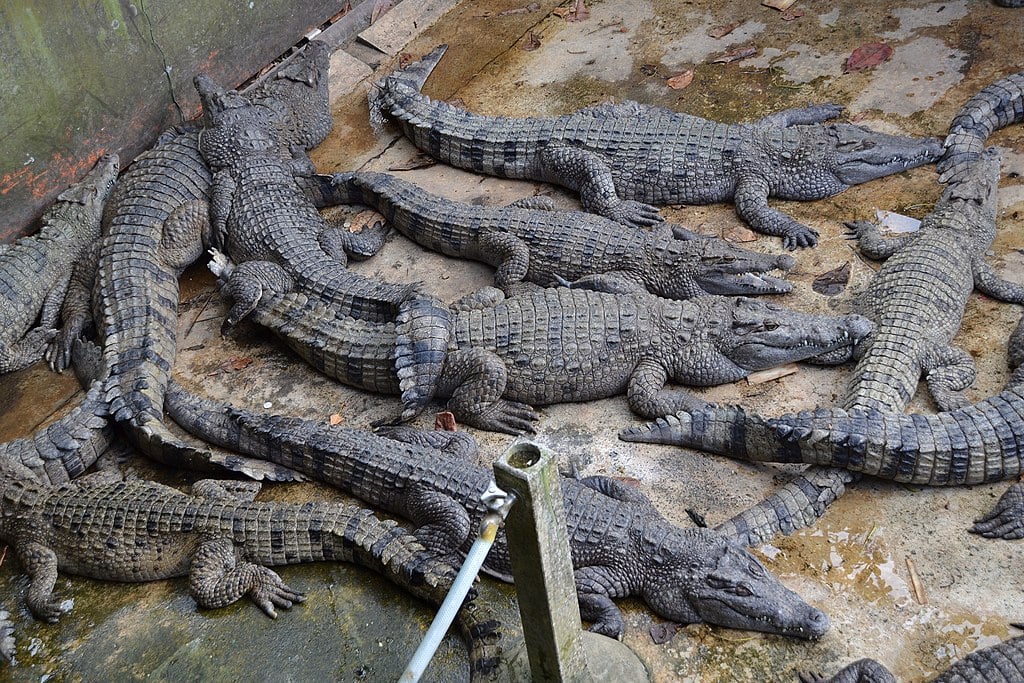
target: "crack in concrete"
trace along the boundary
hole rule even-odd
[[[150,41],[157,50],[159,54],[164,67],[164,76],[167,82],[170,97],[178,115],[178,123],[184,123],[185,121],[183,110],[176,97],[173,82],[171,78],[171,72],[172,68],[168,62],[165,51],[156,39],[152,21],[149,15],[146,7],[145,0],[138,0],[138,4],[140,12],[145,19]]]

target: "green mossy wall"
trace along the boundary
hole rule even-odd
[[[345,5],[344,0],[3,0],[0,4],[0,210],[0,243],[36,230],[35,221],[56,195],[88,169],[103,152],[116,151],[122,156],[122,166],[152,143],[161,130],[195,116],[199,103],[191,82],[196,71],[207,71],[224,84],[238,85],[295,44],[303,35],[336,14]]]

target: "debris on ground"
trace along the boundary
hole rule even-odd
[[[841,292],[849,281],[851,269],[850,263],[847,262],[842,265],[834,269],[821,274],[815,278],[812,284],[812,290],[825,296],[835,296]]]

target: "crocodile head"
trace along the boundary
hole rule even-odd
[[[834,149],[834,176],[846,186],[855,185],[928,163],[936,162],[944,152],[943,143],[937,138],[918,138],[892,135],[876,132],[851,124],[834,124],[828,127]]]
[[[709,529],[680,529],[664,524],[649,524],[643,533],[641,548],[643,559],[643,596],[646,603],[660,616],[681,623],[704,622],[721,626],[817,640],[831,628],[828,617],[785,586],[755,557],[738,543]]]
[[[251,104],[235,90],[225,90],[206,74],[200,73],[193,79],[203,106],[204,129],[200,136],[200,148],[208,164],[215,169],[229,165],[240,155],[258,153],[273,153],[281,150],[282,144],[272,132],[290,114],[284,105],[277,109]]]
[[[92,169],[77,183],[61,193],[58,197],[58,201],[73,202],[86,206],[92,206],[99,210],[104,204],[115,186],[119,171],[119,156],[112,153],[101,156]]]
[[[703,237],[674,226],[664,226],[655,231],[648,244],[644,281],[650,291],[660,296],[675,299],[684,299],[703,294],[736,295],[776,294],[790,292],[793,284],[780,278],[765,274],[772,269],[789,270],[796,262],[788,255],[774,256],[746,250],[722,240]]]
[[[692,364],[729,370],[729,378],[714,377],[714,381],[733,381],[752,372],[812,358],[821,358],[833,353],[846,359],[852,355],[854,347],[873,331],[874,325],[864,317],[857,315],[833,316],[798,312],[763,300],[744,297],[705,297],[700,300],[704,306],[703,319],[695,329],[700,329],[705,336],[704,355],[696,354]]]
[[[252,103],[282,113],[282,104],[291,111],[280,117],[278,135],[289,144],[301,145],[307,149],[314,147],[323,141],[332,129],[333,119],[330,112],[328,88],[328,75],[330,63],[330,50],[324,42],[315,40],[309,42],[301,51],[286,61],[264,81],[245,96]]]

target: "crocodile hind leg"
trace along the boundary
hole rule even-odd
[[[955,347],[947,346],[928,356],[922,366],[930,393],[941,411],[948,412],[967,406],[969,401],[960,393],[974,382],[976,373],[973,360],[969,354]]]
[[[997,538],[1012,540],[1024,538],[1024,482],[1020,482],[1011,486],[1001,497],[994,508],[983,517],[975,522],[969,532],[989,538]]]
[[[495,286],[503,291],[507,296],[511,296],[515,286],[521,284],[527,274],[529,267],[530,254],[528,245],[520,238],[510,233],[493,230],[489,230],[480,235],[480,246],[497,261],[500,259],[494,278]]]
[[[496,354],[480,348],[450,351],[440,378],[438,394],[450,396],[448,407],[461,422],[482,429],[512,434],[534,433],[532,422],[537,419],[536,413],[529,405],[502,399],[507,380],[507,368]]]
[[[58,575],[58,563],[56,555],[51,549],[35,542],[30,542],[16,548],[18,556],[31,581],[27,596],[27,605],[36,618],[54,624],[63,612],[60,601],[53,593]]]
[[[456,568],[462,564],[457,551],[466,544],[472,533],[470,518],[465,508],[449,495],[420,485],[413,485],[403,499],[402,514],[413,521],[415,528],[412,533],[423,545],[440,560]]]
[[[54,328],[60,316],[61,307],[67,293],[72,272],[69,270],[61,276],[59,280],[49,291],[44,298],[39,318],[40,327]]]
[[[347,265],[348,258],[363,260],[374,256],[383,246],[389,230],[382,221],[375,221],[373,224],[356,232],[351,231],[343,225],[327,222],[325,229],[321,231],[318,237],[318,242],[323,249],[343,266]]]
[[[738,216],[754,230],[763,234],[782,238],[783,247],[789,250],[816,246],[819,236],[818,232],[798,222],[789,216],[769,206],[768,201],[770,190],[767,180],[757,173],[740,172],[734,194],[735,210]]]
[[[625,225],[642,228],[656,224],[663,220],[656,207],[636,201],[619,199],[611,170],[604,158],[594,152],[566,145],[552,144],[545,147],[539,156],[545,179],[579,192],[583,207],[589,212],[598,214]]]
[[[989,264],[979,258],[973,264],[974,279],[975,287],[984,294],[1001,301],[1019,304],[1024,304],[1024,285],[1008,281],[998,277]]]
[[[190,593],[200,607],[207,608],[224,607],[247,595],[271,618],[277,618],[276,608],[289,609],[294,603],[305,601],[304,595],[285,584],[277,574],[268,568],[249,562],[238,560],[236,549],[229,538],[208,538],[201,542],[192,558],[189,577]]]
[[[221,334],[227,335],[258,306],[265,290],[284,294],[294,289],[294,282],[285,270],[276,264],[268,261],[248,261],[236,266],[228,265],[225,257],[217,252],[210,264],[210,269],[216,275],[226,280],[220,292],[234,302],[222,325]]]
[[[60,312],[61,326],[60,330],[46,351],[46,359],[53,371],[60,372],[70,366],[74,343],[93,322],[91,300],[99,260],[101,241],[97,240],[90,245],[80,258],[75,261],[72,268],[68,286]]]
[[[402,425],[388,425],[375,430],[378,435],[400,442],[437,450],[445,455],[453,457],[461,461],[475,463],[479,454],[479,445],[475,438],[466,432],[442,431],[428,431]]]
[[[26,368],[44,357],[48,345],[58,332],[54,328],[38,327],[30,330],[19,340],[13,344],[0,344],[0,374],[17,371]]]

